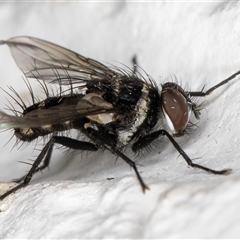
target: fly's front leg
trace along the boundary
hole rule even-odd
[[[147,146],[161,135],[167,136],[167,137],[182,157],[184,158],[188,165],[192,167],[201,169],[214,174],[225,175],[229,174],[231,171],[231,169],[226,169],[218,171],[202,166],[198,164],[193,163],[191,159],[189,157],[183,150],[175,140],[172,135],[167,132],[167,131],[163,129],[152,133],[140,139],[135,143],[133,144],[132,148],[134,152],[135,152]]]
[[[141,138],[136,142],[132,145],[132,148],[133,152],[136,152],[146,147],[151,144],[154,140],[156,140],[159,136],[160,135],[158,131],[156,132],[154,132]]]
[[[60,144],[67,147],[78,150],[97,151],[98,149],[94,144],[87,142],[80,141],[66,137],[60,136],[53,136],[44,147],[33,164],[31,168],[27,174],[22,178],[22,183],[21,183],[4,194],[0,196],[0,200],[2,200],[11,194],[15,192],[21,188],[24,187],[29,184],[34,174],[39,171],[42,170],[47,167],[51,157],[53,146],[53,144]],[[46,164],[41,167],[39,167],[39,166],[43,160],[46,154],[45,163]]]

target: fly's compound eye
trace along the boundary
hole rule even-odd
[[[177,136],[181,131],[185,129],[189,119],[190,112],[187,100],[186,99],[181,92],[176,89],[169,87],[165,88],[163,88],[162,95],[161,93],[162,103],[162,107],[166,118],[167,124],[172,132],[173,132],[173,134]]]

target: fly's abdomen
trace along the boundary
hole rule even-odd
[[[39,137],[40,136],[44,136],[56,132],[68,130],[72,129],[76,118],[69,119],[70,114],[73,112],[72,107],[76,113],[77,118],[78,114],[75,108],[77,104],[83,95],[79,94],[74,95],[53,97],[50,97],[38,103],[33,104],[25,109],[22,116],[29,122],[29,126],[19,127],[21,128],[15,128],[15,136],[19,139],[23,141],[27,141],[29,142]]]
[[[37,128],[28,127],[24,128],[19,128],[15,129],[15,133],[14,133],[17,138],[23,141],[27,141],[29,142],[39,137],[40,136],[45,136],[54,132],[63,131],[71,129],[72,124],[71,121],[66,121],[66,122],[59,124],[55,124],[51,125],[51,124],[42,126]]]

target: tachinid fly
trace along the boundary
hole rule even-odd
[[[23,112],[21,115],[11,116],[0,110],[0,128],[14,128],[15,135],[19,140],[29,142],[39,137],[49,135],[49,139],[25,176],[18,180],[19,184],[4,194],[0,198],[3,199],[12,193],[28,184],[35,173],[47,167],[49,163],[54,144],[58,144],[73,149],[89,151],[96,151],[101,148],[106,149],[129,164],[134,169],[143,191],[149,189],[142,179],[134,162],[124,152],[124,148],[130,145],[133,152],[138,152],[147,147],[163,135],[172,143],[175,148],[190,166],[201,169],[214,174],[228,174],[232,170],[226,169],[218,171],[194,163],[174,139],[183,135],[189,123],[191,112],[198,120],[200,115],[200,107],[194,102],[193,97],[204,97],[236,77],[240,72],[239,71],[208,90],[192,92],[183,90],[177,83],[167,82],[159,87],[147,74],[145,78],[136,71],[126,70],[114,67],[108,67],[92,59],[86,58],[74,52],[59,46],[39,39],[28,37],[16,37],[0,43],[8,45],[17,64],[27,78],[35,78],[44,83],[57,83],[60,87],[69,86],[69,94],[61,90],[59,96],[48,96],[45,100],[38,102],[33,97],[33,104],[27,108],[22,101]],[[70,129],[75,129],[81,132],[89,140],[74,139],[58,134]]]

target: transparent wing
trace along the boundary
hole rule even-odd
[[[96,79],[102,79],[111,78],[119,74],[99,62],[89,58],[86,58],[72,51],[57,45],[40,39],[29,37],[15,37],[5,41],[4,40],[0,41],[0,44],[7,44],[11,51],[13,57],[16,63],[26,76],[30,78],[35,78],[40,76],[42,80],[47,81],[54,82],[58,81],[61,85],[66,85],[70,84],[68,79],[71,79],[71,83],[83,83],[89,80]]]
[[[85,95],[82,99],[75,101],[69,101],[59,105],[51,107],[47,109],[40,108],[32,111],[22,116],[12,116],[0,110],[0,129],[18,128],[31,127],[40,127],[46,125],[60,124],[69,121],[86,117],[93,121],[105,124],[113,120],[113,116],[114,110],[112,104],[107,102],[100,96],[93,93]]]

